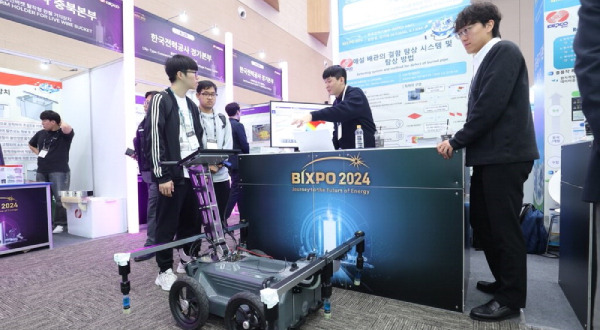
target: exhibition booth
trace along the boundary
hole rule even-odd
[[[464,309],[469,267],[469,225],[464,213],[468,192],[462,151],[445,161],[433,149],[441,135],[457,132],[467,120],[466,103],[474,64],[452,32],[456,14],[471,1],[461,0],[407,10],[396,1],[385,1],[390,10],[384,13],[369,7],[368,0],[336,0],[326,4],[327,30],[297,31],[290,25],[299,11],[282,2],[280,10],[267,1],[254,0],[206,2],[130,1],[93,1],[11,1],[0,2],[0,29],[11,32],[0,37],[0,140],[6,164],[22,166],[22,184],[0,184],[0,254],[53,246],[50,187],[48,183],[34,183],[37,157],[28,149],[28,139],[40,129],[39,112],[54,109],[76,132],[70,152],[71,191],[93,191],[93,196],[72,196],[64,201],[69,215],[69,233],[90,239],[124,232],[137,233],[145,222],[146,185],[138,177],[137,162],[122,153],[131,146],[138,123],[144,116],[144,93],[170,86],[163,67],[164,60],[177,52],[194,58],[199,65],[198,78],[212,80],[218,87],[217,112],[224,112],[225,104],[238,101],[252,153],[239,157],[244,199],[240,204],[241,217],[249,221],[249,244],[280,259],[291,260],[328,251],[360,229],[366,233],[365,269],[361,291],[462,313]],[[572,44],[578,0],[538,0],[533,4],[519,3],[519,15],[508,15],[503,22],[503,38],[533,41],[521,44],[531,77],[536,136],[541,155],[525,188],[525,200],[546,211],[559,205],[547,193],[547,180],[563,166],[563,181],[569,180],[564,170],[582,174],[581,163],[564,165],[563,159],[580,159],[585,152],[574,146],[561,147],[584,137],[583,120],[573,70]],[[292,117],[323,107],[332,100],[322,86],[322,69],[332,64],[341,64],[347,68],[349,85],[362,88],[368,97],[384,148],[343,151],[298,150],[297,132],[332,130],[332,125],[321,121],[295,130],[289,124]],[[579,223],[566,205],[577,201],[562,201],[560,282],[581,323],[589,325],[592,259],[588,239],[592,216]],[[357,290],[346,275],[353,257],[351,253],[337,265],[336,285]],[[192,18],[189,22],[179,21],[182,6]],[[580,204],[577,211],[587,215],[589,205]],[[513,2],[498,2],[507,13]],[[520,26],[533,22],[535,33]],[[553,13],[566,12],[562,22]],[[187,94],[196,103],[195,90]]]

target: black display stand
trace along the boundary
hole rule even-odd
[[[560,239],[559,284],[580,322],[585,329],[589,329],[592,315],[592,282],[595,277],[591,272],[595,263],[592,252],[592,225],[598,215],[598,210],[594,210],[593,204],[581,201],[590,155],[592,142],[583,142],[562,146],[561,156]]]
[[[53,248],[52,237],[50,183],[32,183],[30,184],[6,185],[0,185],[0,255],[20,251],[29,250],[35,248],[48,246]]]
[[[366,233],[365,264],[361,286],[355,288],[349,278],[355,256],[351,254],[342,260],[332,282],[341,287],[430,306],[463,312],[468,272],[464,212],[464,168],[462,151],[456,152],[451,160],[444,160],[434,148],[417,148],[391,149],[364,149],[324,152],[251,155],[240,155],[239,164],[243,197],[240,204],[241,218],[248,221],[248,248],[261,250],[277,259],[294,260],[314,252],[319,255],[341,243],[359,229]]]

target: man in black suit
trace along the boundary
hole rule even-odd
[[[249,154],[249,146],[246,135],[244,125],[240,123],[240,107],[238,103],[233,102],[226,105],[225,109],[229,117],[232,129],[233,149],[237,149],[241,150],[241,154]],[[239,167],[237,154],[229,158],[231,165],[230,171],[231,181],[231,187],[228,202],[225,211],[225,216],[223,222],[227,223],[227,220],[230,216],[234,207],[239,201],[242,193],[241,188],[239,185],[240,178],[239,177]]]
[[[333,65],[325,69],[322,76],[329,94],[335,96],[335,100],[332,106],[317,111],[313,111],[306,115],[293,121],[292,125],[302,126],[302,125],[312,121],[321,121],[319,120],[334,122],[334,129],[332,141],[334,145],[335,149],[355,149],[355,131],[359,124],[364,132],[364,148],[375,148],[375,142],[374,134],[376,130],[371,109],[365,94],[360,88],[348,86],[346,69],[338,65]]]
[[[581,96],[583,112],[594,136],[593,146],[583,193],[583,201],[594,203],[597,209],[600,201],[600,45],[600,3],[596,0],[581,0],[581,6],[579,10],[579,24],[574,43],[574,50],[576,54],[575,71]],[[600,276],[596,275],[596,288],[592,318],[592,328],[600,328],[600,284],[598,280]],[[600,227],[599,223],[594,223],[597,254],[600,250],[599,240],[600,236]],[[596,268],[598,263],[597,259]]]
[[[488,2],[472,4],[463,9],[456,18],[455,31],[469,55],[473,53],[474,75],[469,94],[467,119],[464,126],[454,137],[439,144],[436,149],[446,159],[452,156],[453,150],[466,148],[466,165],[473,167],[470,192],[470,218],[474,233],[479,239],[495,282],[477,282],[477,289],[494,295],[490,301],[471,310],[470,317],[480,320],[495,321],[519,315],[521,308],[525,307],[527,279],[526,268],[526,248],[519,220],[523,197],[523,185],[532,169],[533,161],[539,157],[535,139],[533,123],[529,100],[529,85],[525,61],[518,47],[512,42],[500,40],[499,25],[502,16],[494,4]]]

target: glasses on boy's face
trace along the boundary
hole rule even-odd
[[[186,70],[185,72],[186,76],[188,73],[194,74],[192,75],[197,76],[197,71],[191,70]]]
[[[203,96],[203,97],[210,98],[214,98],[219,95],[216,93],[208,93],[204,92],[199,94]]]
[[[460,39],[464,36],[466,37],[470,36],[471,32],[471,30],[475,25],[476,24],[471,24],[461,29],[455,33],[455,37],[458,39]]]

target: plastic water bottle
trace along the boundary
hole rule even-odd
[[[355,148],[357,149],[364,148],[364,133],[361,127],[361,125],[357,125],[357,127],[355,131]]]

